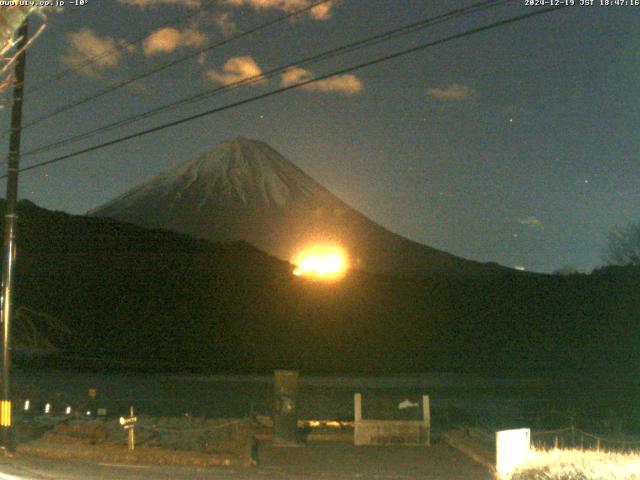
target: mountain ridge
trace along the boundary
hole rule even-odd
[[[491,274],[509,270],[494,263],[482,263],[465,259],[416,242],[389,231],[340,199],[264,142],[238,137],[220,144],[208,151],[161,173],[101,206],[87,213],[91,216],[108,217],[150,228],[162,228],[214,241],[243,240],[286,261],[292,261],[300,250],[313,245],[333,245],[345,249],[352,265],[356,268],[373,273],[394,274],[428,274],[432,273]]]

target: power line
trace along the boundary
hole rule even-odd
[[[53,143],[41,146],[24,153],[23,156],[27,156],[45,152],[61,146],[73,143],[116,128],[133,123],[170,110],[214,96],[239,87],[258,83],[290,69],[309,65],[330,58],[374,45],[404,35],[411,34],[433,25],[447,21],[460,16],[499,6],[503,4],[512,2],[515,0],[485,0],[464,8],[454,10],[438,16],[425,19],[348,44],[319,53],[287,64],[257,75],[240,80],[224,86],[206,90],[197,94],[172,102],[163,105],[139,114],[134,115],[100,127],[62,139]]]
[[[511,24],[564,8],[563,6],[548,7],[472,29],[437,40],[422,44],[352,66],[345,68],[311,79],[242,100],[157,126],[147,129],[90,147],[29,166],[21,168],[20,172],[32,170],[56,163],[87,153],[99,150],[117,144],[163,130],[240,106],[321,81],[333,77],[378,64],[432,47],[453,41],[506,25]],[[7,178],[4,174],[1,178]]]
[[[321,0],[286,14],[268,22],[263,23],[251,29],[243,31],[229,38],[196,50],[189,54],[133,77],[114,83],[99,91],[93,94],[59,108],[41,116],[23,125],[22,131],[51,118],[108,94],[142,79],[149,77],[174,66],[196,57],[206,52],[220,47],[238,39],[248,36],[269,27],[287,20],[303,13],[332,0]]]

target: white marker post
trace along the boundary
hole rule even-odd
[[[525,463],[530,449],[530,429],[525,428],[523,429],[508,430],[496,432],[496,470],[499,478],[509,478],[512,472],[519,466]]]

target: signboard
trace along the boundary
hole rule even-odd
[[[128,430],[128,450],[135,450],[135,425],[137,422],[137,418],[134,414],[134,410],[133,407],[130,407],[130,413],[129,417],[120,417],[119,421],[125,430]]]
[[[498,474],[498,478],[508,478],[517,467],[525,462],[530,449],[530,429],[520,429],[508,430],[496,432],[496,470]]]

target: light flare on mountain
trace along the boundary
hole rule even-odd
[[[329,248],[320,248],[317,247],[308,249],[299,254],[293,262],[296,267],[293,271],[293,275],[332,280],[342,278],[346,273],[348,266],[347,257],[341,249],[333,247]]]

